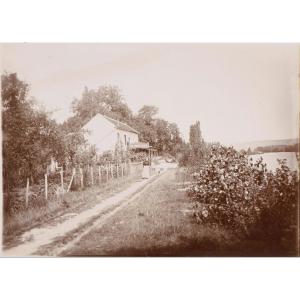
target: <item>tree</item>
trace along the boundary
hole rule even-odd
[[[185,167],[191,164],[191,148],[189,143],[185,143],[183,141],[178,152],[177,157],[180,166],[185,166]]]
[[[181,137],[179,129],[176,123],[169,123],[169,128],[171,137],[170,146],[169,150],[172,155],[177,156],[182,150],[183,141]]]
[[[37,181],[41,174],[44,174],[47,165],[53,156],[62,161],[64,157],[64,146],[62,142],[63,133],[55,121],[50,119],[50,114],[38,107],[33,99],[28,99],[29,86],[26,82],[19,80],[16,73],[9,74],[5,73],[1,78],[2,87],[1,94],[3,103],[2,110],[3,154],[3,169],[4,189],[7,190],[21,183],[24,184],[25,177],[30,177],[33,182]]]
[[[76,132],[69,132],[65,134],[65,152],[66,158],[71,165],[72,167],[81,162],[79,158],[80,154],[84,152],[86,144],[86,142],[84,138],[84,133],[80,130]]]
[[[200,128],[200,123],[198,120],[196,123],[191,125],[190,128],[190,143],[192,151],[192,155],[196,158],[200,158],[199,159],[203,158],[204,154],[204,140],[203,140]]]
[[[22,127],[23,131],[27,124],[25,118],[26,114],[30,109],[30,103],[25,101],[29,89],[28,84],[19,80],[18,79],[16,74],[5,74],[1,76],[1,82],[2,90],[1,88],[2,104],[2,121],[3,143],[3,168],[4,190],[9,190],[10,186],[14,183],[14,175],[13,177],[14,170],[19,170],[22,166],[22,159],[23,161],[22,153],[19,151],[22,147],[22,136],[19,134]]]
[[[155,125],[156,120],[153,118],[158,112],[158,108],[157,108],[153,106],[144,105],[133,118],[130,124],[134,127],[139,131],[139,140],[143,142],[148,142],[151,146],[155,146],[157,139],[157,131]]]
[[[203,141],[201,132],[200,127],[200,123],[198,120],[196,123],[191,125],[190,128],[190,143],[192,146],[193,147],[199,147],[199,145],[201,145]]]
[[[158,114],[158,108],[154,106],[144,105],[138,112],[138,113],[137,117],[145,122],[145,124],[150,125],[153,120],[153,117]]]
[[[101,86],[96,90],[85,88],[80,99],[75,99],[72,103],[72,108],[74,115],[67,120],[63,125],[63,130],[69,133],[77,132],[87,122],[98,113],[103,114],[126,123],[139,131],[139,140],[143,142],[147,142],[161,153],[170,153],[174,156],[179,151],[182,141],[177,124],[169,122],[160,118],[156,118],[158,111],[157,107],[149,105],[144,105],[135,116],[126,103],[124,98],[121,94],[119,88],[112,86]]]
[[[190,165],[194,166],[202,163],[205,157],[209,145],[205,143],[204,138],[203,140],[200,127],[200,123],[198,120],[196,123],[191,125],[190,127],[189,138],[189,144],[186,144],[182,145],[181,156],[180,161],[181,165],[186,165],[184,166]]]
[[[139,137],[141,141],[148,142],[161,154],[166,153],[171,154],[175,156],[179,150],[181,145],[182,141],[178,127],[176,123],[171,123],[161,118],[154,118],[158,113],[158,108],[154,106],[144,105],[138,112],[138,113],[135,117],[135,121],[140,134]]]
[[[95,90],[93,89],[89,90],[86,86],[82,94],[81,99],[75,99],[72,103],[72,108],[74,116],[68,119],[64,124],[64,128],[70,131],[74,131],[80,128],[87,122],[97,114],[100,113],[108,116],[115,119],[125,122],[130,122],[132,117],[132,112],[129,108],[124,99],[119,88],[114,86],[101,86]]]

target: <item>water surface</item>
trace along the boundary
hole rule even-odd
[[[298,164],[295,152],[269,152],[271,153],[267,153],[251,155],[249,156],[252,157],[254,162],[258,160],[262,156],[263,160],[267,165],[268,170],[274,171],[279,165],[277,160],[280,159],[286,159],[287,161],[287,166],[292,170],[298,170]]]

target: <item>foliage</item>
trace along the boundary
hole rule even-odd
[[[144,105],[138,112],[138,113],[137,117],[145,122],[146,125],[150,125],[152,123],[153,119],[154,116],[158,114],[158,108],[154,106]]]
[[[122,141],[120,140],[118,140],[115,146],[114,157],[114,161],[118,164],[119,164],[127,159],[127,154],[125,148],[124,150],[124,145]]]
[[[180,166],[186,166],[194,168],[202,164],[205,159],[209,145],[210,144],[206,144],[202,136],[200,127],[200,123],[198,120],[196,123],[191,125],[190,127],[189,138],[189,144],[183,144],[181,148],[179,162]]]
[[[179,164],[180,167],[184,167],[188,166],[191,162],[191,148],[189,143],[183,143],[180,150],[178,158]]]
[[[249,146],[246,153],[248,154],[246,155],[249,155],[253,154],[253,152]]]
[[[28,99],[29,88],[28,84],[18,79],[17,74],[5,74],[1,76],[2,91],[1,89],[2,103],[2,112],[3,152],[3,167],[4,189],[7,190],[19,184],[20,180],[23,184],[27,177],[31,177],[31,181],[36,182],[41,173],[44,174],[47,164],[53,156],[60,161],[64,158],[63,134],[56,122],[50,119],[50,114],[38,107],[32,99]]]
[[[129,151],[129,156],[131,161],[134,162],[143,162],[148,161],[149,157],[149,155],[146,151],[138,152],[133,151]]]
[[[91,89],[89,90],[86,86],[82,94],[81,99],[75,99],[72,103],[72,108],[74,116],[68,119],[64,124],[64,128],[69,131],[74,131],[79,129],[92,118],[99,113],[103,114],[115,119],[126,122],[132,117],[132,112],[129,108],[124,99],[118,87],[114,86],[102,86],[97,89]]]
[[[202,137],[200,126],[200,122],[198,120],[196,123],[191,125],[190,128],[190,141],[191,149],[192,153],[191,154],[193,158],[194,161],[201,161],[202,158],[203,160],[205,150],[204,149],[205,145],[204,141]]]
[[[1,77],[3,151],[3,168],[4,190],[8,191],[16,187],[24,187],[27,178],[30,178],[30,184],[35,184],[44,174],[52,158],[61,166],[70,168],[85,164],[93,164],[100,160],[93,145],[88,146],[84,138],[84,133],[81,128],[87,121],[98,113],[102,113],[113,118],[127,123],[139,131],[139,141],[147,142],[161,153],[169,153],[174,155],[181,151],[182,140],[177,125],[156,117],[159,108],[151,106],[143,106],[136,115],[132,113],[119,89],[114,86],[101,86],[96,89],[85,88],[80,99],[75,99],[72,104],[73,116],[60,125],[53,120],[50,113],[39,107],[35,101],[28,97],[29,91],[29,84],[19,79],[15,73],[11,74],[4,73]],[[123,150],[121,145],[116,145],[116,160],[128,159],[132,155]],[[105,160],[109,159],[106,155]]]
[[[107,164],[108,163],[113,161],[114,156],[112,151],[105,151],[105,152],[101,154],[103,155],[98,156],[97,161],[98,164],[103,165]]]
[[[207,161],[193,174],[195,182],[189,190],[189,195],[195,202],[195,217],[197,222],[215,224],[231,228],[238,232],[249,236],[254,235],[257,237],[261,236],[271,241],[277,242],[296,225],[296,212],[297,190],[298,182],[296,173],[289,170],[284,160],[279,160],[279,166],[275,173],[268,171],[262,159],[254,162],[248,160],[245,152],[240,153],[232,148],[228,148],[223,146],[212,146]]]
[[[68,162],[72,167],[76,165],[77,164],[81,163],[82,159],[82,156],[85,156],[84,152],[86,152],[86,142],[84,138],[84,133],[80,130],[76,132],[70,132],[65,134],[64,142],[65,150],[65,156]]]
[[[136,129],[139,133],[139,140],[142,142],[148,142],[152,146],[160,153],[168,153],[175,155],[180,149],[182,142],[177,124],[169,122],[160,118],[155,118],[158,113],[158,108],[154,106],[144,105],[135,116],[126,103],[124,98],[118,88],[113,86],[102,86],[95,90],[86,88],[85,89],[81,98],[73,100],[72,107],[74,116],[70,117],[63,125],[64,130],[68,132],[76,132],[87,122],[98,113],[103,114],[126,123]]]
[[[75,156],[75,165],[92,165],[96,164],[97,159],[96,156],[96,150],[94,145],[90,145],[80,151],[78,151]]]

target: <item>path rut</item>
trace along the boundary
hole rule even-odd
[[[102,201],[100,203],[89,209],[76,215],[67,216],[69,218],[58,224],[46,225],[39,228],[34,228],[24,233],[21,237],[21,244],[4,250],[3,251],[3,256],[30,256],[35,254],[33,253],[38,253],[41,248],[54,242],[59,238],[62,238],[78,228],[86,224],[93,219],[111,208],[116,207],[129,198],[142,189],[154,179],[153,178],[145,179],[135,183],[125,190]],[[65,215],[59,218],[67,218]]]

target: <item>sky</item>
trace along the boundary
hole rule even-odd
[[[190,125],[199,120],[203,136],[206,141],[219,141],[226,144],[259,140],[296,138],[298,134],[298,80],[299,52],[297,44],[119,44],[28,44],[2,44],[2,71],[17,72],[20,79],[30,83],[31,88],[30,95],[34,97],[49,110],[54,111],[53,116],[60,123],[71,115],[71,103],[74,98],[80,98],[85,85],[90,89],[105,85],[115,85],[120,88],[130,108],[136,113],[143,105],[153,105],[159,107],[159,116],[169,121],[177,123],[184,138],[188,139]]]

